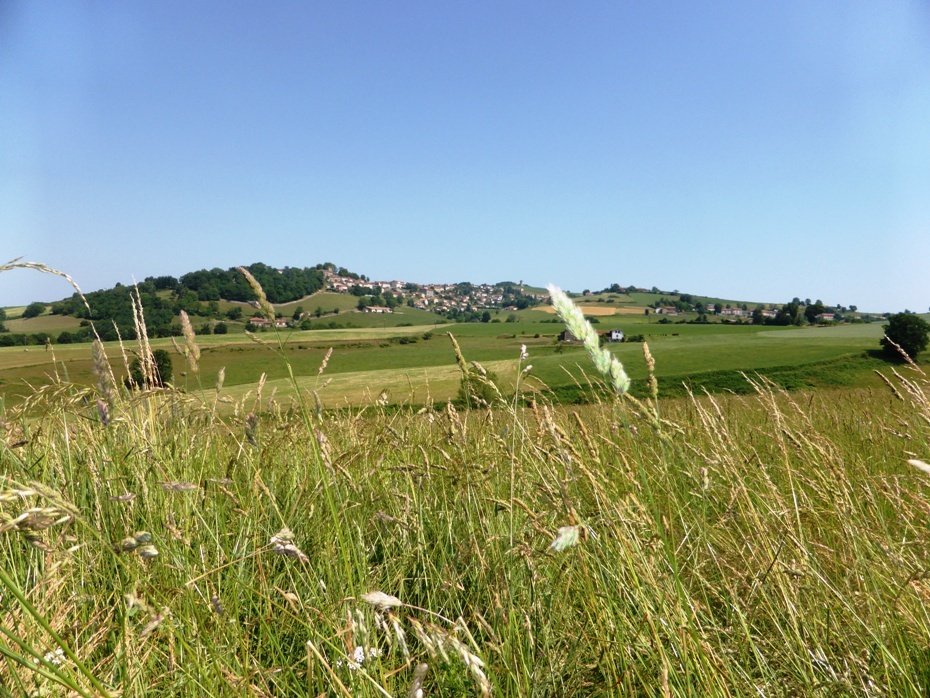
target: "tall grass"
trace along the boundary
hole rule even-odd
[[[572,409],[500,398],[489,409],[459,410],[448,403],[405,414],[377,403],[336,413],[316,410],[310,394],[294,409],[259,390],[224,411],[222,386],[211,400],[172,390],[118,390],[119,380],[86,389],[60,382],[39,389],[21,408],[4,413],[0,438],[0,587],[0,695],[247,696],[302,695],[384,696],[495,695],[924,695],[930,688],[930,477],[907,461],[929,461],[930,385],[915,366],[893,379],[889,390],[787,394],[757,380],[754,395],[661,401],[640,404],[630,398]]]

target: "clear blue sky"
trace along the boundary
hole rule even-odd
[[[329,260],[374,277],[444,282],[518,280],[579,290],[618,282],[769,302],[808,297],[873,310],[927,310],[930,300],[930,10],[927,2],[604,2],[175,2],[40,2],[0,0],[0,261],[21,256],[70,271],[87,291],[149,276],[258,261],[299,267]],[[65,283],[30,272],[0,273],[0,306],[68,296]]]

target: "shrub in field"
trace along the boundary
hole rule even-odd
[[[888,324],[884,326],[885,334],[881,341],[886,354],[894,358],[901,358],[901,350],[912,359],[927,348],[930,331],[930,324],[917,315],[910,313],[899,313],[890,317]]]
[[[173,378],[173,368],[170,354],[166,350],[157,349],[152,352],[152,359],[154,366],[154,371],[151,376],[146,376],[141,360],[137,358],[130,363],[128,376],[126,382],[127,387],[163,387],[171,382]]]

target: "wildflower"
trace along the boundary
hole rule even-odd
[[[528,359],[528,353],[527,348],[525,344],[521,344],[520,351],[520,361],[524,361]]]
[[[60,666],[64,663],[65,657],[64,651],[60,646],[53,651],[50,651],[45,654],[43,658],[45,662],[56,666]]]

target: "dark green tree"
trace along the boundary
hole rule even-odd
[[[154,383],[150,386],[143,373],[140,360],[137,358],[132,361],[129,368],[130,374],[126,381],[127,387],[134,388],[163,387],[172,381],[173,373],[172,363],[170,354],[166,350],[160,349],[155,349],[152,354],[155,367]]]
[[[818,299],[814,304],[808,303],[804,311],[805,317],[810,324],[815,324],[817,321],[817,316],[825,312],[825,307],[821,300]]]
[[[32,302],[23,311],[22,317],[26,319],[37,317],[45,312],[46,306],[44,303],[38,302]]]
[[[889,324],[884,326],[885,334],[881,341],[886,354],[892,357],[901,358],[900,354],[889,340],[898,345],[913,360],[918,354],[926,349],[930,335],[930,324],[917,315],[908,313],[899,313],[889,317]]]

